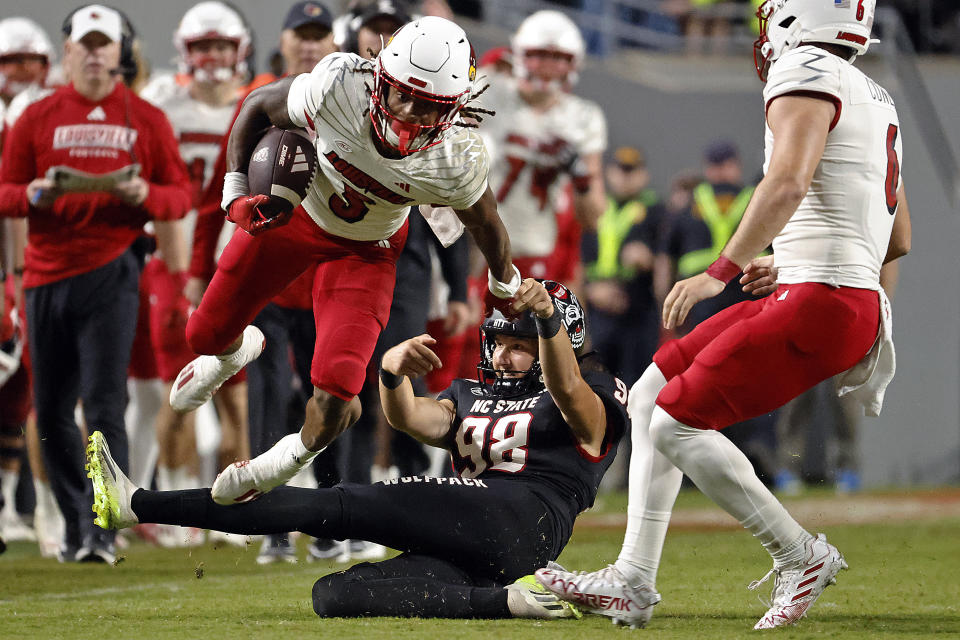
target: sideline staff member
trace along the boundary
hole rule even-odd
[[[67,524],[61,561],[113,561],[113,536],[93,526],[89,485],[85,482],[83,446],[74,418],[74,408],[81,399],[86,423],[104,432],[124,469],[128,460],[123,415],[126,404],[126,374],[137,315],[139,264],[130,248],[148,219],[176,219],[190,209],[189,180],[170,126],[162,112],[137,97],[120,80],[125,68],[133,65],[131,26],[117,10],[90,4],[71,13],[64,23],[64,67],[70,83],[26,109],[7,137],[0,174],[0,216],[29,218],[24,277],[29,342],[34,368],[34,397],[38,424],[52,487]],[[45,176],[52,166],[93,174],[104,174],[139,164],[139,174],[111,185],[78,184],[69,191]]]

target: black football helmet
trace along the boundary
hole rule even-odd
[[[493,365],[493,355],[495,347],[495,335],[502,335],[536,339],[538,335],[534,314],[528,310],[513,320],[507,319],[497,310],[491,317],[485,320],[480,329],[481,351],[481,360],[477,367],[479,381],[488,394],[504,397],[517,397],[543,388],[542,370],[539,359],[535,359],[528,371],[497,371]],[[561,314],[561,320],[575,351],[579,351],[584,344],[586,332],[584,311],[575,295],[562,284],[548,279],[541,282],[553,299],[556,311]],[[523,374],[515,377],[507,377],[507,374]]]

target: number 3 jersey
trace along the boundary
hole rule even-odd
[[[475,204],[486,190],[488,169],[487,154],[481,139],[474,131],[455,125],[444,132],[442,143],[398,159],[383,158],[375,146],[369,112],[369,92],[374,84],[373,63],[352,54],[338,53],[326,56],[309,74],[302,74],[295,79],[288,94],[288,114],[295,125],[316,131],[315,143],[318,159],[317,174],[303,202],[304,209],[319,226],[331,234],[359,241],[374,241],[389,238],[404,224],[411,205],[426,204],[450,206],[455,209],[465,209]]]
[[[801,46],[786,53],[775,61],[770,69],[764,95],[767,109],[776,97],[791,94],[807,95],[828,99],[836,105],[836,116],[831,124],[822,158],[815,171],[809,190],[794,214],[773,242],[775,262],[779,269],[778,282],[784,283],[814,282],[875,290],[879,288],[879,272],[887,249],[896,212],[902,150],[897,111],[889,93],[850,63],[818,47]],[[768,124],[765,133],[766,171],[773,151],[774,138]]]
[[[456,379],[438,398],[453,401],[457,416],[451,427],[453,442],[449,444],[455,470],[460,477],[468,478],[512,480],[526,483],[570,528],[577,514],[592,506],[601,478],[614,459],[617,445],[628,424],[626,409],[627,389],[623,382],[607,373],[584,372],[584,379],[602,400],[606,411],[607,425],[601,456],[594,457],[582,450],[550,394],[542,388],[512,398],[502,398],[489,392],[475,380]]]

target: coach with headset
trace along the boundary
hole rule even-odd
[[[169,220],[182,217],[190,208],[189,179],[171,128],[162,112],[136,96],[121,82],[124,71],[133,65],[133,30],[128,20],[117,10],[100,5],[86,5],[69,14],[64,23],[64,68],[70,83],[28,107],[6,137],[0,174],[0,217],[27,217],[29,226],[23,282],[25,291],[29,346],[34,369],[34,404],[50,482],[67,525],[60,561],[113,562],[113,537],[93,525],[89,484],[85,481],[83,441],[73,416],[80,400],[87,428],[103,430],[122,467],[127,465],[127,443],[124,425],[126,375],[137,317],[139,265],[131,246],[149,219]]]

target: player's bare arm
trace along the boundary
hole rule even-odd
[[[272,125],[284,129],[289,129],[295,126],[290,120],[287,109],[287,97],[291,86],[296,76],[284,78],[254,90],[247,96],[230,132],[227,147],[227,172],[245,171],[252,153],[264,130]]]
[[[604,181],[602,169],[603,165],[601,153],[582,154],[581,159],[585,167],[589,181],[586,189],[581,191],[574,190],[574,209],[578,222],[586,229],[591,230],[596,228],[599,219],[603,214],[607,206]]]
[[[385,415],[391,426],[410,435],[419,441],[432,446],[443,447],[455,416],[455,408],[450,400],[444,399],[439,401],[429,398],[415,396],[410,378],[416,378],[442,366],[440,359],[429,347],[437,341],[425,333],[394,346],[384,354],[380,368],[389,375],[402,377],[400,384],[394,388],[387,385],[382,374],[379,386],[380,396]]]
[[[823,153],[830,127],[836,113],[836,106],[826,99],[797,95],[786,95],[774,99],[770,104],[767,113],[767,120],[775,141],[767,173],[758,185],[737,230],[721,253],[721,258],[736,266],[745,265],[767,247],[787,223],[806,194]],[[671,329],[683,323],[692,308],[697,302],[717,295],[724,289],[726,281],[713,276],[709,271],[678,282],[667,296],[663,310],[664,328]]]
[[[912,230],[909,209],[902,181],[897,192],[897,209],[887,250],[883,263],[884,265],[905,255],[909,252],[911,247]]]
[[[551,337],[539,336],[539,356],[545,386],[573,432],[574,436],[583,448],[592,455],[600,456],[606,429],[606,414],[602,400],[581,376],[579,364],[566,331],[559,330]],[[518,312],[530,310],[539,318],[546,320],[558,313],[550,295],[541,283],[528,277],[521,283],[512,306]]]
[[[489,185],[485,192],[476,203],[467,209],[455,210],[455,212],[470,233],[487,262],[494,277],[501,282],[509,282],[513,277],[513,270],[509,237],[497,211],[496,199]]]

